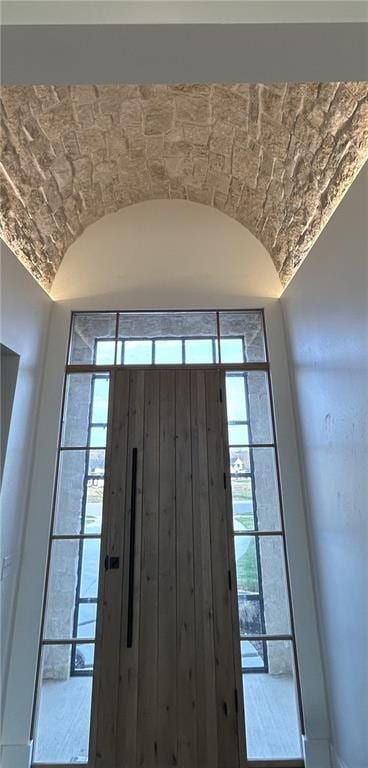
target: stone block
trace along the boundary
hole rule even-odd
[[[142,104],[140,99],[136,98],[131,100],[126,99],[122,103],[118,98],[116,101],[116,106],[119,110],[120,122],[123,128],[132,127],[142,130]]]
[[[72,192],[72,186],[73,176],[71,163],[66,158],[60,157],[53,162],[50,169],[55,179],[59,189],[60,193],[63,197],[68,197]]]
[[[143,102],[143,130],[145,135],[159,135],[169,131],[173,124],[174,114],[174,105],[173,100],[167,100],[157,97]]]
[[[261,147],[253,142],[249,146],[245,147],[236,143],[234,145],[232,160],[232,172],[234,177],[238,179],[245,179],[248,187],[255,189],[257,185],[257,180],[259,172],[261,156]]]
[[[44,112],[40,112],[38,116],[38,122],[42,130],[51,141],[58,140],[61,135],[71,130],[75,124],[73,111],[69,100],[64,100]]]
[[[194,202],[198,202],[207,205],[212,205],[214,196],[214,189],[203,185],[201,188],[197,188],[189,184],[187,186],[187,191],[188,199]]]
[[[55,87],[54,86],[36,85],[33,88],[37,98],[40,100],[43,110],[46,110],[52,106],[60,101],[60,97]]]
[[[235,128],[226,122],[217,121],[212,129],[209,146],[210,150],[215,153],[227,156],[231,156],[233,147]]]
[[[208,170],[206,177],[206,184],[208,187],[212,187],[227,196],[229,190],[230,184],[230,176],[226,174],[219,171]]]
[[[234,92],[224,87],[219,87],[215,86],[212,98],[213,110],[213,117],[215,121],[227,122],[234,126],[247,130],[248,121],[249,99],[240,93]]]
[[[8,118],[9,118],[20,109],[21,105],[30,101],[32,97],[36,98],[35,94],[30,92],[30,87],[24,86],[10,86],[1,89],[1,100]]]
[[[98,184],[102,190],[109,186],[112,182],[117,180],[119,176],[119,172],[117,164],[112,160],[108,161],[102,162],[95,166],[93,170],[93,182],[95,185]]]
[[[285,87],[280,91],[270,86],[260,86],[260,103],[262,110],[270,116],[274,120],[279,120],[281,123],[282,115],[282,107]]]
[[[78,125],[81,129],[88,128],[93,128],[96,119],[93,112],[91,104],[84,104],[86,105],[76,106],[74,110],[75,118]]]
[[[80,104],[87,104],[95,101],[97,95],[95,86],[91,85],[72,85],[70,89],[71,94],[71,98],[76,102]]]
[[[201,126],[189,124],[184,124],[184,139],[189,143],[195,145],[206,146],[208,143],[210,135],[210,128],[205,126]]]
[[[74,182],[78,187],[85,188],[90,188],[92,182],[92,178],[93,166],[91,161],[89,157],[83,157],[79,158],[75,158],[72,163]]]
[[[282,160],[286,159],[290,136],[289,132],[281,125],[269,119],[266,115],[262,115],[260,121],[260,141],[263,146],[267,147],[267,152],[273,157],[277,157]]]
[[[94,153],[106,149],[105,138],[103,132],[96,127],[92,127],[92,128],[77,132],[78,142],[82,153],[85,154]]]
[[[50,174],[43,184],[42,189],[44,198],[53,214],[62,204],[62,199],[60,195],[58,187],[54,178]]]
[[[295,122],[294,131],[295,136],[307,150],[313,154],[317,151],[322,141],[322,138],[318,130],[311,125],[311,123],[300,115],[298,115]]]
[[[164,135],[158,136],[150,136],[146,138],[145,151],[148,160],[153,159],[162,159],[164,155]]]
[[[185,122],[202,124],[207,125],[210,121],[211,116],[210,107],[210,99],[206,96],[186,93],[182,93],[176,96],[175,101],[177,118],[179,122]]]
[[[187,199],[187,191],[185,186],[179,183],[177,183],[173,180],[171,178],[170,183],[170,198],[173,199]]]

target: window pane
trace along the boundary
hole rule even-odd
[[[136,341],[124,341],[124,364],[128,365],[135,364],[139,364],[143,365],[148,364],[152,364],[152,341],[148,340],[140,340]]]
[[[54,540],[52,544],[47,594],[45,622],[43,635],[45,639],[55,639],[66,640],[78,636],[78,604],[79,598],[97,598],[99,569],[100,539],[94,540]]]
[[[255,670],[253,669],[265,670],[267,664],[266,645],[263,641],[254,641],[242,640],[240,644],[241,646],[241,665],[243,670]]]
[[[254,479],[253,484],[256,528],[259,530],[277,531],[282,529],[279,493],[276,466],[275,452],[273,448],[256,448],[250,450],[252,469]]]
[[[45,763],[87,763],[88,755],[91,709],[92,675],[71,676],[71,661],[72,649],[70,645],[55,645],[53,646],[44,646],[41,659],[40,688],[38,697],[34,755],[33,761]],[[93,661],[93,645],[77,646],[92,667]]]
[[[253,530],[255,527],[254,510],[251,478],[245,478],[237,476],[233,476],[231,479],[233,518],[234,531]]]
[[[69,639],[74,636],[74,621],[75,601],[78,582],[78,570],[80,550],[80,540],[61,540],[52,542],[49,577],[48,582],[45,622],[43,634],[45,639]]]
[[[117,351],[116,364],[118,365],[122,365],[123,346],[123,342],[120,340],[118,340],[117,345]]]
[[[92,384],[93,389],[92,394],[92,406],[91,419],[92,423],[107,424],[108,412],[109,386],[109,377],[99,375],[93,377]]]
[[[257,591],[251,592],[242,589],[238,590],[238,599],[239,617],[240,631],[242,636],[251,635],[261,635],[265,633],[264,620],[264,612],[262,606],[262,601],[258,591],[258,582],[257,584]],[[262,649],[262,640],[258,644],[259,646],[258,653],[263,657],[261,653]],[[253,545],[250,546],[253,550]],[[259,665],[262,663],[259,660]]]
[[[252,483],[252,478],[246,475],[250,473],[250,463],[249,450],[242,448],[230,448],[230,461],[231,483],[232,496],[233,522],[234,530],[244,531],[248,529],[253,530],[255,526],[254,511],[254,505]]]
[[[244,363],[244,351],[243,340],[238,338],[232,339],[226,339],[220,338],[220,345],[221,363]]]
[[[78,628],[77,633],[77,637],[82,638],[95,638],[97,603],[88,602],[86,603],[79,603],[77,619],[77,624]],[[83,645],[79,646],[83,654],[83,647],[87,647]]]
[[[247,397],[247,391],[245,374],[241,373],[227,373],[226,378],[227,417],[229,422],[239,421],[244,422],[248,420]]]
[[[97,340],[96,344],[95,365],[110,365],[114,363],[115,351],[115,341],[101,340]]]
[[[238,446],[237,448],[230,447],[230,470],[232,475],[236,476],[243,475],[251,472],[251,452],[248,448]]]
[[[266,360],[266,356],[262,313],[259,311],[235,311],[231,312],[219,312],[221,347],[221,356],[223,351],[226,356],[222,358],[222,362],[243,362],[245,352],[245,360],[249,362],[262,362]],[[226,347],[225,339],[234,339],[236,338],[240,339],[242,350],[240,359],[240,346],[231,348],[231,342]]]
[[[262,447],[252,448],[230,447],[230,464],[234,529],[239,532],[243,530],[282,531],[276,464],[274,448]],[[245,477],[248,473],[252,477]]]
[[[105,447],[107,438],[107,426],[94,426],[90,428],[89,445],[92,447]]]
[[[93,364],[97,362],[96,357],[98,353],[98,364],[113,364],[115,356],[116,313],[81,313],[73,316],[72,330],[69,354],[69,363],[74,364]],[[103,346],[100,342],[110,340],[109,346]]]
[[[241,598],[246,600],[248,594],[255,595],[259,595],[259,578],[256,551],[256,541],[254,537],[240,536],[235,536],[235,550],[236,568],[239,605]],[[242,629],[240,634],[246,634]]]
[[[269,443],[273,443],[273,432],[269,388],[267,374],[263,372],[255,371],[246,373],[246,384],[248,392],[248,403],[250,423],[250,430],[251,442],[256,444]]]
[[[183,353],[181,340],[160,340],[155,342],[155,364],[168,364],[183,363]]]
[[[240,635],[265,634],[289,634],[291,630],[288,605],[288,598],[282,537],[243,536],[235,535],[235,550],[237,581],[239,613]]]
[[[72,651],[72,674],[75,676],[89,675],[93,672],[95,645],[84,643],[75,645]]]
[[[104,478],[88,478],[85,501],[86,501],[85,505],[84,524],[82,533],[89,534],[100,534],[102,525],[103,498],[104,484]]]
[[[189,364],[202,363],[212,363],[217,362],[217,358],[216,353],[217,349],[217,345],[215,341],[211,339],[187,339],[185,342],[185,363]]]
[[[81,450],[73,450],[61,451],[60,458],[54,524],[54,534],[76,534],[94,532],[100,533],[101,524],[105,454],[104,450],[91,450],[87,451]],[[96,530],[87,529],[92,518]]]
[[[285,759],[300,758],[302,754],[299,721],[296,700],[296,692],[292,646],[289,641],[267,641],[266,645],[267,670],[258,672],[255,670],[262,660],[254,643],[252,656],[250,645],[241,652],[247,655],[247,664],[251,669],[243,675],[247,752],[248,759]]]
[[[248,425],[244,423],[242,424],[234,424],[228,423],[228,433],[229,445],[246,445],[250,443],[249,436],[249,432]]]
[[[145,339],[186,338],[217,337],[217,325],[216,312],[187,312],[135,312],[119,313],[119,337],[123,339]]]
[[[87,539],[82,541],[81,564],[80,593],[80,598],[97,598],[98,590],[99,569],[100,551],[100,539]]]
[[[245,422],[249,421],[247,438],[250,444],[273,444],[273,434],[272,417],[267,374],[259,371],[243,372],[234,373],[226,372],[226,390],[227,416],[229,428],[229,442],[236,445],[235,440],[240,443],[245,441],[240,439],[245,433]],[[234,431],[235,426],[239,429]]]
[[[87,446],[89,439],[89,434],[91,423],[106,424],[108,415],[109,379],[97,377],[93,374],[70,374],[67,378],[61,441],[62,446],[71,446],[82,447]]]
[[[105,467],[105,450],[90,449],[87,453],[87,463],[88,477],[91,477],[99,482],[101,481],[101,476],[103,476]],[[75,453],[71,451],[70,453]]]

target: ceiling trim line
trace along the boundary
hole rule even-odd
[[[356,23],[368,21],[368,3],[364,0],[311,0],[301,0],[294,2],[287,0],[123,0],[119,2],[114,0],[58,0],[5,0],[2,4],[2,25],[99,24],[199,24],[203,23],[220,24],[258,24],[271,23],[275,24],[306,23]]]

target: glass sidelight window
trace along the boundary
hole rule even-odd
[[[42,763],[87,763],[88,755],[99,574],[109,386],[109,373],[68,374],[66,380],[53,525],[50,546],[47,586],[39,669],[39,685],[36,712],[35,742],[33,760]]]
[[[226,371],[226,386],[227,418],[232,498],[232,518],[236,568],[240,642],[245,716],[247,758],[256,760],[301,758],[300,727],[297,700],[294,639],[291,619],[285,553],[285,544],[279,490],[276,448],[274,434],[268,373],[257,371]]]
[[[162,312],[122,312],[74,313],[72,319],[60,438],[58,465],[48,565],[33,732],[35,764],[87,764],[88,758],[100,566],[110,378],[114,368],[128,366],[220,366],[225,379],[227,426],[232,503],[230,540],[237,580],[238,634],[245,715],[246,759],[267,761],[300,758],[300,728],[297,698],[294,636],[290,602],[283,521],[267,356],[262,311]]]

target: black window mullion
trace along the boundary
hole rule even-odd
[[[212,362],[215,363],[217,362],[216,351],[216,339],[214,338],[212,338]]]
[[[119,312],[116,312],[115,327],[115,340],[114,361],[115,366],[117,363],[118,348],[119,332]]]
[[[80,599],[82,564],[83,556],[84,538],[79,541],[78,554],[77,583],[76,585],[73,623],[73,636],[77,637]],[[88,473],[90,458],[90,453],[93,448],[88,447],[86,450],[85,461],[85,469],[83,485],[83,492],[81,514],[81,524],[80,533],[85,533],[85,527],[86,509],[88,490],[88,482],[91,477]],[[91,435],[91,424],[95,387],[95,381],[97,377],[93,375],[91,381],[91,388],[88,419],[87,441],[89,447]],[[80,671],[77,671],[76,661],[77,647],[73,644],[71,654],[71,676],[80,674]]]
[[[217,337],[218,353],[219,363],[221,364],[221,340],[220,319],[220,313],[218,310],[216,313],[216,319]]]
[[[80,599],[79,597],[79,603],[82,604],[97,604],[98,600],[98,598],[85,598],[81,597]]]
[[[260,619],[261,623],[262,633],[266,634],[264,607],[263,582],[259,542],[259,538],[255,536],[255,543],[257,571],[259,590]],[[257,512],[257,506],[255,482],[255,477],[253,451],[251,447],[249,449],[249,457],[251,472],[252,503],[253,509],[254,530],[259,531],[259,526]],[[247,421],[249,438],[250,444],[253,441],[252,434],[250,407],[248,384],[248,375],[245,371],[243,375],[244,387],[244,394],[248,417]],[[267,645],[266,641],[262,641],[263,653],[263,672],[268,673],[268,658]]]

